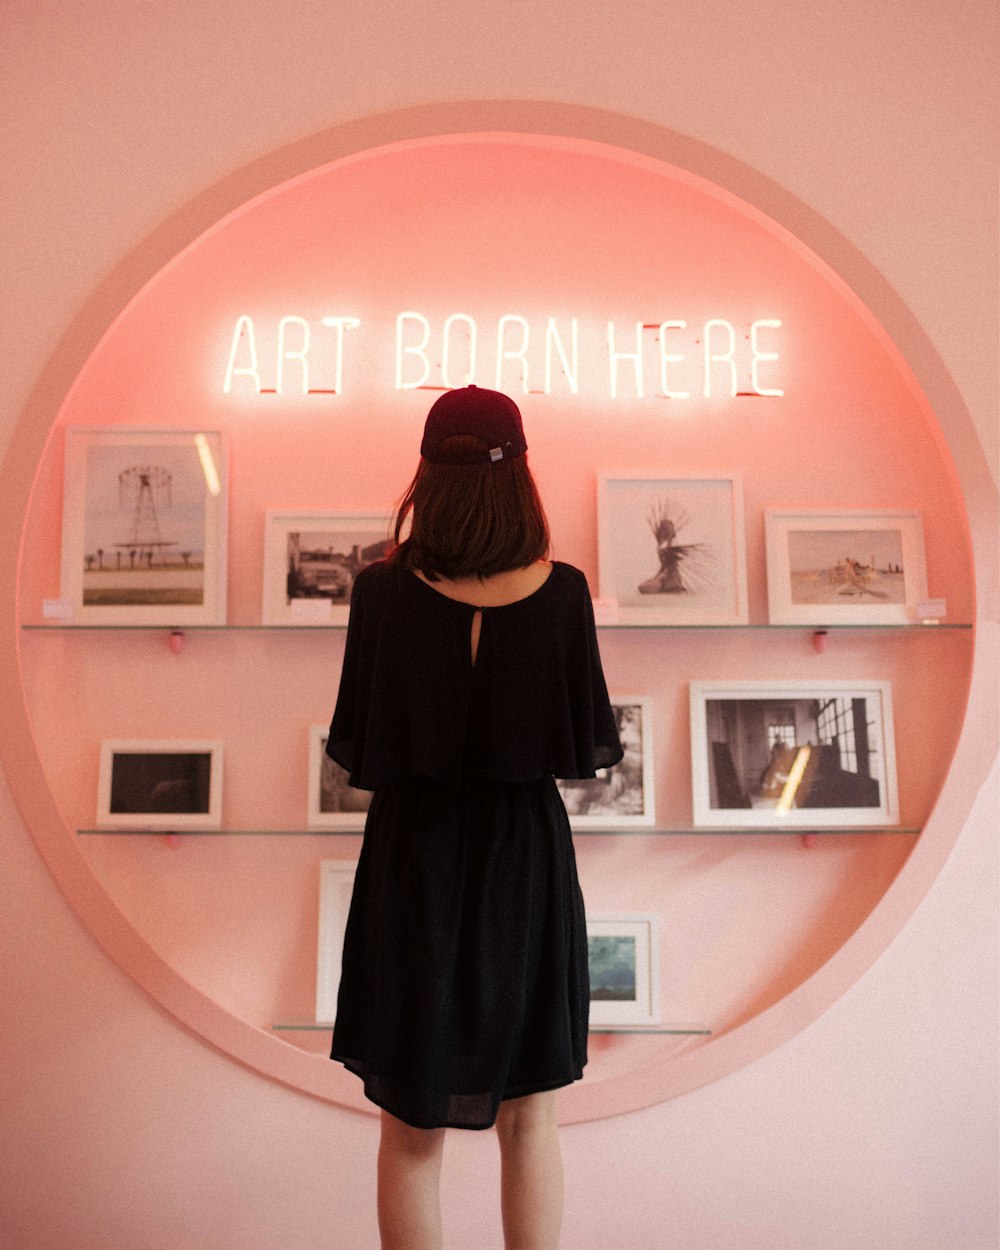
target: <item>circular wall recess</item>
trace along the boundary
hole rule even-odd
[[[738,477],[744,491],[749,622],[767,623],[763,514],[766,507],[919,508],[924,518],[930,594],[947,598],[949,620],[975,622],[975,542],[991,542],[990,485],[960,395],[921,328],[886,281],[821,217],[763,176],[707,146],[635,120],[585,109],[524,103],[473,103],[410,110],[342,126],[262,158],[195,198],[126,257],[68,327],[16,426],[2,473],[0,540],[4,688],[24,690],[0,728],[0,747],[23,819],[67,899],[102,948],[167,1011],[210,1043],[269,1078],[346,1107],[370,1111],[353,1076],[273,1031],[274,1016],[304,1014],[316,905],[304,883],[320,857],[349,857],[351,844],[277,838],[213,839],[214,847],[77,837],[91,823],[100,738],[226,738],[228,827],[257,831],[294,825],[307,725],[330,714],[341,639],[249,630],[190,634],[182,649],[152,635],[40,629],[42,601],[59,597],[62,431],[84,425],[222,430],[230,446],[229,623],[251,627],[261,620],[263,520],[267,508],[368,510],[390,503],[411,472],[420,423],[435,389],[474,380],[519,396],[560,557],[585,567],[597,592],[597,475],[710,473]],[[705,837],[578,840],[587,900],[600,912],[667,909],[663,1018],[699,1013],[713,1035],[685,1044],[641,1037],[596,1042],[592,1078],[564,1092],[566,1121],[593,1119],[660,1102],[739,1069],[801,1031],[862,976],[916,909],[958,836],[991,757],[969,726],[987,699],[990,679],[970,629],[935,638],[919,631],[834,637],[825,652],[764,630],[734,631],[723,649],[711,636],[602,634],[611,686],[654,696],[658,825],[690,823],[686,682],[692,678],[888,679],[894,693],[900,822],[920,835],[855,835],[808,850],[789,838],[711,844]],[[257,934],[204,922],[226,911],[227,890]],[[68,671],[82,674],[73,706],[55,696]],[[750,927],[762,954],[740,963]],[[264,672],[275,678],[263,697],[247,683]],[[237,942],[243,979],[232,985]]]

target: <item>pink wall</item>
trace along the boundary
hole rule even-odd
[[[723,147],[783,182],[841,229],[906,295],[960,387],[989,455],[995,446],[989,395],[988,300],[981,251],[995,246],[986,208],[995,196],[955,154],[986,129],[976,118],[979,79],[969,68],[984,40],[974,24],[891,32],[896,58],[881,62],[880,113],[861,84],[848,101],[819,51],[830,34],[824,16],[752,35],[735,24],[692,26],[667,31],[677,70],[667,86],[647,49],[589,9],[570,58],[545,56],[555,32],[534,16],[536,48],[525,59],[521,35],[483,60],[472,83],[465,62],[441,63],[429,10],[408,35],[410,51],[426,38],[427,57],[408,56],[397,77],[367,73],[384,52],[355,32],[270,24],[263,9],[251,27],[246,6],[221,30],[130,8],[129,35],[111,25],[112,5],[84,26],[71,15],[34,17],[26,7],[6,19],[22,50],[9,90],[18,129],[11,151],[28,171],[41,150],[62,184],[19,178],[10,220],[13,369],[2,385],[11,423],[73,310],[111,265],[165,215],[239,164],[292,138],[357,114],[431,97],[551,94],[553,71],[564,98],[635,112]],[[566,1246],[739,1245],[989,1246],[995,1225],[993,1182],[990,832],[995,826],[996,765],[928,899],[882,959],[806,1032],[749,1068],[666,1105],[566,1130],[571,1206]],[[5,915],[7,1042],[5,1174],[16,1181],[0,1212],[14,1245],[177,1245],[372,1244],[370,1121],[267,1082],[203,1045],[150,1003],[109,963],[61,901],[4,793],[4,875],[19,887]],[[496,1244],[474,1230],[495,1173],[491,1142],[461,1139],[451,1146],[448,1221],[455,1244]],[[960,87],[945,121],[932,125],[912,108],[933,75]],[[710,100],[686,90],[685,76],[712,76],[721,49],[745,50],[749,36],[760,56],[728,63]],[[947,434],[967,481],[988,482],[969,428],[953,423]],[[175,56],[211,75],[178,95],[166,90]],[[979,550],[989,545],[986,496],[967,501]],[[110,55],[116,91],[94,96],[88,77]],[[331,108],[313,88],[337,69],[339,106]],[[252,968],[242,967],[227,993],[256,992]],[[485,15],[461,20],[466,41],[489,29]],[[864,168],[871,194],[846,196],[843,189]],[[944,251],[955,287],[929,281]],[[761,124],[737,107],[740,92],[753,93]],[[255,102],[255,125],[249,128],[239,106],[248,92]],[[994,729],[985,721],[977,738],[995,755]],[[855,49],[852,69],[864,84],[866,51]],[[114,170],[123,159],[143,173],[124,181]],[[594,40],[603,48],[596,76],[586,59]],[[616,1167],[615,1203],[607,1202],[605,1177]],[[647,94],[631,100],[638,67]],[[918,178],[917,149],[934,172]],[[636,11],[637,31],[655,19]],[[996,627],[981,618],[981,642]],[[972,773],[985,779],[989,756]]]

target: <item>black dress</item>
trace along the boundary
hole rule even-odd
[[[349,772],[352,785],[373,791],[349,915],[331,1056],[363,1079],[368,1098],[412,1126],[491,1127],[501,1100],[559,1087],[580,1078],[586,1061],[589,996],[585,918],[568,820],[553,777],[583,778],[620,761],[622,753],[599,659],[590,595],[582,572],[556,561],[541,588],[513,604],[484,608],[476,661],[471,660],[470,635],[475,606],[449,599],[406,569],[379,561],[356,578],[339,694],[326,751]]]

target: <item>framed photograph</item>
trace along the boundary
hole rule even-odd
[[[170,740],[104,740],[101,745],[98,787],[97,827],[111,829],[139,829],[169,832],[218,829],[221,825],[223,765],[223,743],[218,741]]]
[[[624,759],[613,768],[600,770],[595,778],[578,780],[557,779],[557,783],[573,830],[649,828],[655,824],[655,791],[653,758],[651,699],[647,696],[623,696],[612,696],[611,702],[624,752]]]
[[[262,622],[267,625],[347,624],[353,579],[367,565],[383,558],[389,547],[389,517],[379,513],[329,512],[295,512],[267,510],[265,524]]]
[[[888,681],[814,681],[740,682],[702,681],[690,685],[693,800],[693,818],[695,826],[826,827],[889,825],[899,823],[891,693]]]
[[[336,1017],[337,999],[341,973],[344,937],[352,897],[357,861],[327,860],[320,863],[320,894],[318,936],[316,1007],[316,1023],[333,1023]]]
[[[327,727],[314,725],[310,727],[309,752],[308,824],[310,828],[319,829],[363,831],[372,796],[370,792],[357,789],[348,785],[348,773],[327,755],[325,750],[329,732]]]
[[[614,915],[588,915],[587,924],[590,988],[590,1026],[631,1026],[652,1025],[660,1022],[659,952],[659,917],[648,913],[625,913]]]
[[[817,625],[842,623],[875,624],[907,623],[916,620],[916,605],[928,596],[922,518],[918,511],[766,509],[765,516],[769,617],[770,623]]]
[[[617,606],[609,618],[623,624],[740,624],[748,621],[742,480],[734,476],[661,476],[636,474],[617,476],[603,474],[598,477],[599,584],[601,602]]]
[[[70,427],[66,430],[60,592],[74,623],[160,625],[224,624],[226,619],[227,491],[227,444],[222,432],[173,429]]]

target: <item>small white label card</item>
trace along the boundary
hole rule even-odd
[[[317,597],[313,598],[296,598],[289,601],[291,615],[297,620],[318,623],[329,623],[332,617],[332,601],[324,597]]]
[[[42,599],[42,614],[45,619],[70,621],[73,616],[73,606],[70,601],[62,599]]]
[[[922,621],[942,620],[947,614],[946,599],[942,598],[920,600],[915,607],[915,616]]]
[[[596,625],[613,625],[619,623],[619,603],[617,598],[607,597],[605,598],[596,598],[592,600]]]

